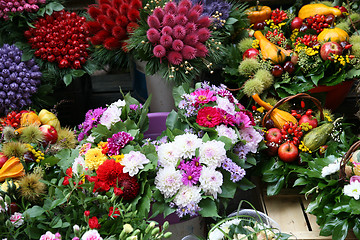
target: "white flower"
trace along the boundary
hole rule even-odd
[[[224,232],[228,234],[230,230],[230,226],[233,225],[237,225],[240,223],[240,219],[232,219],[234,220],[227,221],[220,225],[218,228],[214,229],[214,231],[210,232],[208,240],[222,240],[224,237],[223,231]]]
[[[250,128],[241,129],[243,130],[239,131],[240,137],[241,140],[245,140],[246,142],[246,144],[245,145],[249,152],[255,153],[257,152],[258,144],[263,140],[263,136],[257,131],[252,127],[248,127]]]
[[[216,127],[216,131],[217,131],[219,136],[224,136],[230,138],[232,142],[232,144],[234,144],[238,141],[238,137],[235,130],[232,128],[225,125],[219,125],[217,126]]]
[[[14,226],[15,227],[17,228],[21,226],[24,222],[24,220],[22,214],[18,212],[15,212],[12,216],[11,214],[10,220],[11,222]]]
[[[235,110],[235,105],[228,100],[228,98],[219,97],[218,96],[216,101],[218,106],[217,107],[226,111],[228,114],[235,115],[236,111]]]
[[[165,198],[169,198],[176,194],[177,192],[180,188],[182,184],[182,177],[181,172],[170,166],[160,169],[157,173],[157,175],[155,179],[155,184],[156,186],[165,197]]]
[[[198,138],[198,136],[194,134],[188,133],[185,134],[176,136],[174,140],[174,143],[178,148],[180,152],[180,156],[183,158],[191,158],[196,155],[195,154],[196,149],[200,147],[202,143],[202,139]]]
[[[114,107],[121,108],[125,106],[126,105],[126,101],[124,100],[119,99],[119,100],[111,104],[110,107]]]
[[[213,168],[205,167],[203,167],[201,171],[201,175],[199,179],[200,185],[200,186],[206,194],[211,194],[216,200],[217,196],[217,193],[221,193],[222,191],[221,187],[223,183],[223,177],[221,173],[222,172],[217,171]]]
[[[139,172],[139,170],[144,168],[144,165],[150,162],[149,159],[147,159],[145,155],[140,152],[136,151],[131,151],[127,154],[125,154],[121,162],[122,165],[124,166],[123,171],[125,173],[129,173],[129,175],[133,177],[134,176]]]
[[[81,239],[82,240],[103,240],[103,239],[100,235],[97,230],[93,229],[94,230],[90,230],[86,232],[85,232]]]
[[[159,146],[157,150],[158,152],[158,162],[161,166],[165,167],[166,166],[173,166],[175,167],[180,159],[180,154],[181,154],[180,150],[177,145],[173,142],[169,142],[171,143],[166,143]]]
[[[56,235],[54,234],[49,231],[46,232],[46,233],[41,236],[39,240],[53,240],[57,237],[54,236]]]
[[[360,196],[360,182],[356,181],[354,181],[349,184],[344,186],[344,195],[346,195],[352,197],[356,200],[359,200]]]
[[[83,157],[81,156],[80,156],[76,158],[75,157],[74,162],[72,166],[72,173],[78,176],[81,176],[84,172],[86,170],[85,165],[85,161]]]
[[[73,231],[75,232],[79,232],[80,230],[79,224],[78,226],[76,223],[73,227]]]
[[[124,224],[123,226],[123,230],[127,233],[131,233],[133,231],[133,227],[129,224]]]
[[[3,197],[0,196],[0,213],[5,212],[8,210],[8,207],[6,202],[4,201]],[[1,206],[4,205],[4,208]]]
[[[204,164],[209,167],[220,167],[226,156],[225,144],[224,143],[220,141],[213,140],[202,144],[200,148],[200,158],[199,162]]]
[[[122,112],[122,109],[114,105],[109,107],[108,108],[102,115],[100,119],[100,124],[105,125],[109,130],[111,127],[111,125],[122,120],[121,119],[120,117]]]
[[[178,193],[175,197],[174,199],[174,203],[179,207],[185,207],[189,204],[193,203],[198,204],[201,200],[201,188],[194,186],[183,185],[180,189]]]
[[[334,173],[335,173],[340,170],[340,164],[341,158],[336,159],[333,163],[331,163],[327,166],[325,166],[322,170],[321,174],[324,179],[325,177]]]

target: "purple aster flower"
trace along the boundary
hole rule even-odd
[[[203,15],[206,15],[212,18],[213,22],[213,24],[217,27],[221,27],[225,25],[221,22],[224,20],[226,21],[229,17],[229,16],[231,9],[231,4],[228,2],[224,0],[200,0],[202,1],[197,0],[193,0],[194,3],[200,3],[201,1],[203,8]]]
[[[120,150],[126,146],[126,144],[134,139],[129,133],[125,132],[120,132],[113,135],[112,136],[112,137],[107,139],[109,151],[108,150],[109,155],[118,155],[120,154]]]
[[[193,217],[198,215],[201,208],[195,203],[193,202],[184,207],[180,207],[176,210],[176,214],[181,218],[182,218],[187,215],[190,215],[190,217]]]
[[[227,171],[231,174],[230,180],[231,180],[234,182],[240,181],[245,175],[246,173],[244,169],[243,169],[230,159],[228,157],[222,164],[222,168]]]
[[[136,104],[133,104],[129,105],[130,110],[132,110],[136,111],[139,107],[140,106]]]
[[[199,168],[189,165],[189,167],[187,171],[184,171],[182,177],[183,175],[182,181],[184,185],[187,185],[192,186],[196,184],[199,180],[201,173],[201,168],[199,172]]]
[[[78,126],[78,127],[81,131],[81,132],[78,137],[78,141],[80,141],[84,139],[85,135],[87,136],[89,135],[92,128],[97,126],[97,124],[99,124],[100,119],[102,115],[107,109],[108,108],[104,108],[100,107],[101,108],[92,109],[88,111],[85,115],[85,119],[83,123]]]

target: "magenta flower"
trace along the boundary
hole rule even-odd
[[[354,175],[355,176],[351,176],[350,181],[350,183],[356,182],[356,181],[360,182],[360,176]]]
[[[108,150],[109,155],[118,155],[120,154],[120,150],[126,146],[126,144],[127,144],[134,139],[129,133],[125,132],[120,132],[113,135],[112,136],[112,137],[107,139],[109,151]]]
[[[251,120],[247,114],[243,112],[236,112],[235,117],[235,122],[239,127],[243,128],[247,128],[251,126]]]
[[[192,96],[196,96],[195,101],[195,105],[204,104],[211,102],[215,102],[217,98],[216,99],[215,92],[208,89],[204,90],[205,89],[198,89],[191,93]]]
[[[169,62],[174,65],[180,65],[183,60],[183,59],[182,55],[178,52],[174,51],[170,51],[172,52],[169,52],[168,57]]]
[[[184,45],[184,44],[181,40],[177,39],[175,40],[174,40],[172,44],[172,48],[176,51],[181,51],[183,49]]]
[[[185,38],[186,34],[186,30],[183,26],[179,25],[176,25],[173,30],[173,33],[174,37],[181,40]]]
[[[171,36],[173,32],[173,29],[171,27],[167,26],[166,26],[162,29],[161,33],[164,35],[168,35]]]
[[[228,125],[235,126],[233,125],[237,122],[236,121],[233,115],[229,114],[229,113],[222,109],[218,109],[221,115],[222,121],[223,124]]]
[[[154,47],[153,52],[153,53],[156,57],[161,58],[165,56],[166,54],[166,50],[162,45],[158,45]]]
[[[162,35],[160,39],[160,43],[163,47],[168,48],[172,45],[172,41],[173,41],[172,37],[169,35]]]
[[[152,15],[148,17],[147,22],[150,28],[152,28],[159,29],[160,27],[160,22],[158,18],[156,16]]]
[[[162,8],[158,7],[154,9],[153,14],[155,16],[161,21],[162,21],[164,16],[164,12]]]
[[[157,43],[160,39],[160,33],[154,28],[150,28],[147,32],[147,36],[148,40],[152,43]]]

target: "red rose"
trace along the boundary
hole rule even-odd
[[[87,211],[84,211],[84,215],[88,217],[90,215],[90,211],[89,210],[85,210]]]
[[[222,117],[220,113],[217,108],[211,107],[204,107],[198,111],[198,113],[196,121],[200,126],[212,128],[218,125],[222,122]]]
[[[118,208],[116,208],[115,207],[115,212],[113,207],[112,207],[109,208],[109,212],[108,216],[110,217],[112,216],[114,218],[118,218],[116,217],[120,216],[120,212]]]
[[[102,226],[98,223],[98,219],[95,215],[94,217],[90,218],[88,222],[90,228],[93,229],[95,228],[98,229]]]

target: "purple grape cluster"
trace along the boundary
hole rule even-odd
[[[25,12],[36,12],[40,9],[39,8],[38,4],[45,4],[46,0],[0,0],[0,18],[2,18],[6,20],[8,20],[8,15],[9,13],[13,13],[20,12],[20,13]]]
[[[11,110],[20,110],[32,103],[31,98],[32,95],[37,92],[37,88],[40,84],[42,75],[39,66],[35,63],[34,59],[24,62],[21,60],[22,56],[22,51],[14,45],[4,44],[0,49],[0,113],[6,113]]]

